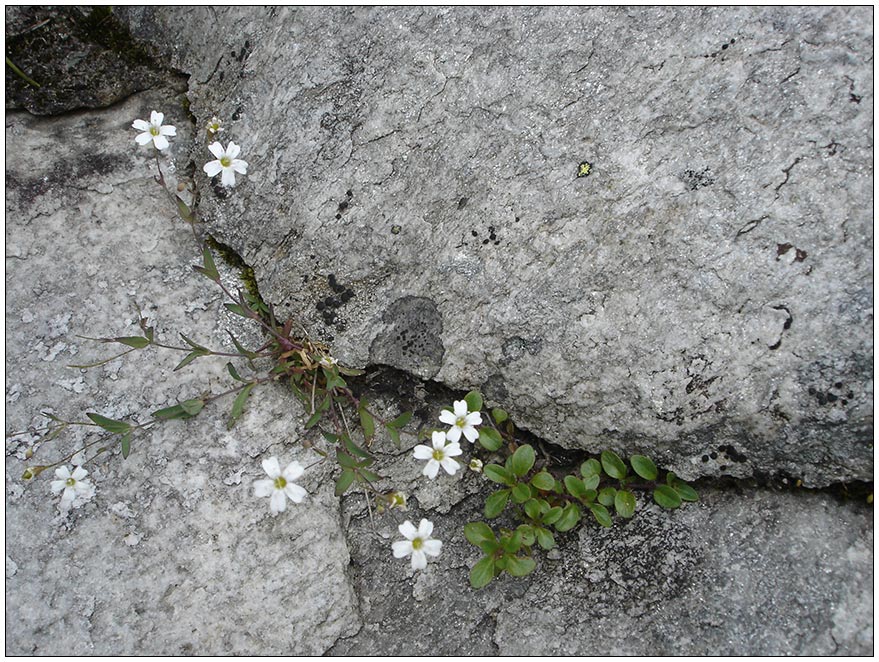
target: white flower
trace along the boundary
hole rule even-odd
[[[422,473],[432,480],[437,476],[440,466],[450,475],[454,475],[461,465],[451,457],[461,455],[462,451],[458,443],[454,442],[447,444],[446,433],[434,431],[432,435],[432,447],[425,445],[414,446],[414,455],[417,460],[429,460]]]
[[[50,487],[53,494],[58,494],[63,492],[59,506],[62,511],[68,511],[78,498],[82,501],[87,500],[94,495],[95,488],[88,480],[84,480],[89,473],[79,465],[71,473],[67,466],[61,466],[54,471],[57,479],[51,482]]]
[[[166,150],[169,146],[169,142],[165,136],[176,136],[176,127],[169,125],[163,126],[164,114],[152,110],[149,123],[148,121],[137,119],[133,121],[132,128],[142,132],[136,136],[135,140],[138,145],[146,145],[152,140],[156,149],[161,150]]]
[[[231,141],[225,150],[220,142],[213,142],[208,148],[217,159],[206,163],[203,168],[205,172],[209,177],[213,177],[222,172],[222,177],[221,182],[224,187],[233,187],[235,184],[235,172],[242,174],[246,174],[248,165],[246,161],[236,158],[240,152],[240,146]]]
[[[331,368],[337,365],[338,361],[333,357],[328,355],[321,358],[319,364],[327,368]]]
[[[277,457],[272,457],[262,461],[262,465],[269,478],[258,480],[253,482],[255,497],[271,497],[270,506],[271,510],[274,514],[285,511],[287,497],[295,503],[301,503],[307,494],[306,490],[292,482],[301,476],[305,469],[296,461],[291,462],[282,472]]]
[[[420,570],[425,568],[427,564],[427,556],[438,557],[441,551],[442,541],[430,538],[434,525],[426,519],[421,519],[418,529],[408,520],[399,526],[399,531],[407,540],[394,542],[392,546],[394,558],[402,558],[411,555],[411,567],[415,570]]]
[[[462,433],[472,443],[478,438],[479,434],[474,426],[482,424],[481,414],[478,412],[468,412],[468,406],[465,400],[460,401],[455,401],[453,405],[454,413],[444,409],[440,414],[439,419],[441,422],[452,426],[446,434],[447,438],[453,442],[458,442]]]
[[[215,135],[223,131],[224,131],[221,120],[215,116],[210,119],[207,125],[207,130],[210,134]]]

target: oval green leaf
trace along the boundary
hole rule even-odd
[[[488,450],[493,451],[500,449],[503,444],[502,436],[494,429],[484,427],[479,429],[479,443]]]
[[[597,504],[590,505],[590,509],[594,517],[599,524],[604,527],[609,528],[612,526],[612,519],[608,510],[603,505]]]
[[[531,480],[531,484],[539,490],[550,491],[555,487],[555,480],[552,475],[545,471],[541,471],[534,476]]]
[[[599,503],[603,505],[608,507],[613,505],[615,500],[616,493],[616,489],[612,487],[606,487],[601,490],[598,494],[598,499]]]
[[[478,412],[482,409],[483,399],[480,392],[474,390],[467,393],[464,399],[467,403],[469,412]]]
[[[601,452],[601,464],[606,474],[616,479],[624,479],[627,473],[627,468],[624,462],[617,454],[609,450]]]
[[[354,472],[350,469],[347,468],[342,471],[340,476],[337,480],[335,486],[335,496],[341,496],[348,489],[354,480],[355,476]]]
[[[469,579],[471,586],[475,589],[482,588],[491,582],[495,575],[495,560],[488,556],[483,558],[473,566],[470,572]]]
[[[528,473],[534,465],[536,457],[534,450],[530,445],[523,445],[516,450],[512,457],[511,469],[516,476],[521,477]]]
[[[518,577],[522,577],[528,575],[535,569],[536,565],[535,561],[531,558],[527,557],[521,557],[511,556],[507,558],[506,570],[511,576]]]
[[[527,483],[519,483],[512,489],[512,498],[515,503],[522,504],[531,498],[531,491]]]
[[[675,489],[667,485],[659,485],[653,492],[653,497],[657,504],[665,508],[672,509],[678,508],[681,504],[682,501],[680,496]]]
[[[658,477],[658,472],[657,468],[651,459],[645,456],[636,454],[630,457],[630,462],[635,473],[646,480],[654,480]]]
[[[504,489],[491,494],[486,500],[484,511],[485,518],[495,518],[502,512],[508,502],[510,495],[510,489]]]
[[[636,504],[635,496],[631,492],[624,490],[618,490],[615,495],[614,504],[617,514],[624,518],[631,518],[635,512]]]
[[[691,486],[679,479],[676,479],[673,484],[672,487],[678,494],[683,501],[694,502],[699,500],[698,493]]]
[[[483,522],[472,522],[464,525],[464,534],[466,539],[472,544],[477,546],[481,543],[488,540],[492,541],[496,540],[495,535],[491,528]]]
[[[484,475],[494,482],[507,485],[514,485],[516,482],[515,477],[503,467],[493,464],[484,465],[483,471]]]
[[[600,476],[601,472],[601,465],[596,459],[592,458],[583,463],[580,468],[580,472],[584,479],[588,479],[592,476]]]

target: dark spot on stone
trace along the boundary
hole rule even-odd
[[[353,196],[353,192],[350,189],[346,191],[346,196],[350,198],[354,197]]]
[[[745,462],[748,458],[743,454],[738,452],[734,446],[728,445],[725,451],[727,457],[734,462],[741,463]]]
[[[503,376],[499,373],[495,373],[489,377],[487,381],[482,384],[481,391],[486,398],[499,402],[508,401],[509,395]]]
[[[711,452],[710,455],[711,459],[717,459],[718,455],[717,452]]]
[[[850,101],[858,104],[862,101],[862,97],[861,95],[857,95],[853,93],[850,93]]]
[[[338,121],[338,117],[334,114],[330,113],[325,113],[320,120],[320,124],[321,128],[328,130],[332,129]]]
[[[458,202],[458,209],[463,209],[466,205],[468,201],[468,197],[461,197]]]
[[[828,393],[826,396],[827,400],[828,401],[832,403],[837,401],[839,397],[832,393]]]
[[[705,463],[709,462],[709,456],[707,455],[703,455],[701,459],[703,463]]]
[[[777,248],[776,250],[777,254],[777,258],[787,253],[794,245],[787,243],[783,243],[781,244],[777,244]]]
[[[335,216],[336,219],[339,220],[342,218],[341,214],[338,214],[338,212]]]
[[[239,106],[233,113],[231,117],[232,121],[237,121],[241,116],[242,108]]]
[[[393,225],[391,228],[391,233],[395,235],[400,234],[400,233],[402,229],[400,225]]]
[[[349,206],[349,202],[346,200],[343,201],[338,204],[338,210],[341,212],[346,210]]]
[[[722,50],[726,50],[729,46],[729,44],[723,44],[721,48]]]
[[[514,220],[515,222],[519,222],[520,221],[520,217],[516,216]]]
[[[478,236],[478,232],[476,230],[472,230],[471,233],[471,234],[473,237],[477,237]]]
[[[326,308],[326,304],[322,301],[318,301],[316,304],[316,308],[318,311],[322,311]]]
[[[705,167],[701,171],[697,171],[690,169],[685,170],[680,177],[681,179],[692,192],[700,188],[709,186],[715,183],[715,179],[712,175],[711,171],[709,167]]]
[[[719,468],[721,471],[725,471],[728,467],[728,465],[723,464],[719,466]]]
[[[780,339],[774,344],[767,347],[771,350],[777,350],[781,345],[781,341]]]
[[[846,395],[846,397],[850,399],[854,397],[854,395],[852,391],[848,391],[848,392]]]
[[[407,296],[398,299],[388,306],[382,317],[384,327],[373,340],[370,347],[370,363],[389,365],[412,373],[422,378],[431,378],[439,372],[445,349],[442,342],[443,321],[435,303],[426,297]]]
[[[834,385],[835,388],[840,389],[843,387],[843,383],[841,382],[836,382]]]
[[[848,404],[848,400],[846,399],[842,399],[841,402],[842,405],[844,406]]]
[[[808,389],[808,393],[812,395],[814,395],[816,392],[815,388],[813,386],[809,386]]]
[[[518,336],[506,338],[502,345],[502,356],[509,361],[514,361],[523,357],[526,352],[530,355],[534,356],[540,352],[542,348],[543,339],[535,338],[528,339]]]
[[[483,246],[488,244],[490,240],[488,239],[486,239],[482,241]]]
[[[807,252],[803,250],[799,249],[796,249],[796,254],[795,261],[800,262],[804,261],[805,260],[807,256]]]

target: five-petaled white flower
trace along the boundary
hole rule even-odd
[[[208,148],[217,159],[206,163],[203,168],[205,173],[211,178],[222,172],[222,177],[221,182],[224,187],[233,187],[235,184],[235,172],[242,174],[246,174],[248,165],[246,161],[237,158],[240,152],[240,146],[231,141],[225,150],[220,142],[213,142]]]
[[[146,145],[152,140],[156,149],[161,150],[165,150],[170,146],[166,136],[176,136],[176,127],[169,125],[162,126],[164,118],[163,113],[152,110],[149,123],[148,121],[137,119],[133,121],[132,128],[142,132],[135,137],[135,141],[140,145]]]
[[[474,426],[482,424],[481,414],[478,412],[468,412],[468,406],[465,400],[455,401],[453,405],[454,413],[444,409],[440,414],[439,419],[441,422],[452,426],[446,435],[450,442],[458,442],[462,433],[472,443],[478,438],[479,434]]]
[[[59,507],[63,511],[68,511],[78,497],[85,499],[90,498],[94,493],[94,486],[88,481],[84,479],[89,473],[80,466],[76,466],[72,473],[71,473],[67,466],[60,466],[55,471],[55,475],[57,479],[51,482],[50,486],[52,493],[57,495],[63,491]]]
[[[425,568],[427,564],[427,556],[438,557],[441,551],[442,541],[430,538],[434,526],[429,520],[421,519],[418,529],[408,520],[399,526],[399,531],[407,540],[394,542],[392,546],[394,558],[402,558],[411,555],[411,567],[415,570],[420,570]]]
[[[338,360],[331,356],[327,355],[320,358],[319,364],[327,368],[332,368],[338,364]]]
[[[454,475],[461,465],[451,457],[463,454],[458,442],[447,443],[446,433],[433,431],[432,436],[432,447],[425,445],[414,446],[414,455],[416,459],[428,461],[422,473],[432,480],[437,476],[440,466],[450,475]]]
[[[304,471],[303,467],[296,461],[289,463],[282,473],[277,457],[272,457],[262,461],[262,466],[270,478],[253,481],[254,492],[257,497],[271,497],[270,505],[271,511],[275,514],[285,511],[287,497],[295,503],[301,503],[307,494],[306,490],[292,482],[301,476]]]

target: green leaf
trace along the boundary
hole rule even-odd
[[[363,468],[363,464],[362,462],[360,468],[358,469],[359,475],[366,479],[367,481],[372,482],[376,482],[381,480],[381,476],[367,469]]]
[[[683,501],[694,502],[699,500],[698,493],[689,485],[680,479],[676,479],[671,486],[678,494]]]
[[[464,398],[468,406],[468,412],[478,412],[482,409],[483,399],[480,392],[474,390],[467,393]]]
[[[346,434],[343,438],[343,442],[347,451],[353,455],[361,458],[365,458],[372,459],[369,453],[360,447],[355,444]],[[326,437],[326,433],[323,435]]]
[[[496,536],[490,527],[483,522],[472,522],[464,525],[464,534],[466,539],[472,544],[477,546],[486,541],[496,541]]]
[[[258,353],[250,351],[243,347],[234,335],[229,331],[227,331],[237,351],[243,356],[249,359],[253,359],[258,357]]]
[[[231,312],[242,317],[246,318],[250,317],[246,310],[242,306],[238,304],[230,303],[224,303],[225,308]]]
[[[192,340],[182,333],[180,333],[181,338],[191,347],[197,350],[201,350],[210,353],[210,350]]]
[[[504,489],[493,493],[486,500],[484,511],[485,517],[490,519],[498,516],[504,509],[510,497],[510,489]]]
[[[365,371],[363,370],[348,368],[338,365],[336,367],[339,372],[344,375],[349,376],[359,376],[365,374]]]
[[[341,473],[335,484],[335,496],[341,496],[348,489],[354,480],[355,475],[352,469],[346,468]]]
[[[602,526],[608,528],[612,527],[612,519],[608,510],[603,505],[597,504],[591,504],[589,507],[596,521]]]
[[[125,433],[121,439],[120,442],[123,459],[127,459],[130,453],[130,449],[131,431]]]
[[[120,337],[114,338],[114,341],[137,349],[141,349],[151,344],[149,339],[144,337],[134,336],[132,337]]]
[[[620,457],[612,451],[606,450],[601,453],[601,464],[605,473],[613,478],[620,479],[624,478],[627,473],[627,467]]]
[[[517,483],[512,491],[512,498],[515,503],[522,504],[531,498],[531,491],[529,487],[526,483]]]
[[[510,554],[514,554],[518,552],[522,545],[522,534],[517,530],[510,534],[502,537],[500,542],[503,549]]]
[[[530,499],[524,503],[523,506],[526,515],[532,519],[536,520],[540,518],[540,506],[539,502],[535,499]]]
[[[252,383],[244,387],[239,393],[234,400],[229,421],[226,428],[231,429],[242,414],[247,400],[251,392],[256,385]]]
[[[529,546],[533,545],[535,541],[535,532],[533,527],[527,524],[523,524],[518,526],[516,530],[521,536],[522,544]]]
[[[401,444],[400,435],[399,431],[395,428],[387,426],[386,428],[389,436],[397,449],[401,448]]]
[[[372,439],[375,433],[375,423],[373,418],[366,408],[366,400],[361,400],[359,409],[359,413],[361,425],[364,434],[364,438],[368,441]]]
[[[655,480],[658,475],[658,471],[652,460],[648,457],[638,454],[630,456],[630,462],[635,473],[639,476],[647,480]]]
[[[541,471],[531,478],[531,484],[537,489],[545,491],[551,491],[555,486],[555,480],[552,475],[545,471]]]
[[[169,407],[152,412],[152,416],[158,419],[163,420],[183,419],[192,417],[183,408],[180,404]]]
[[[496,424],[500,425],[509,418],[508,413],[504,410],[499,408],[495,408],[491,410],[491,414]]]
[[[207,245],[205,245],[203,252],[203,260],[204,266],[200,271],[209,278],[219,283],[220,279],[219,273],[216,268],[212,255]]]
[[[321,419],[325,410],[324,410],[319,407],[315,411],[308,419],[305,424],[305,428],[309,429],[315,426]]]
[[[355,459],[345,452],[338,448],[336,449],[337,461],[344,467],[353,469],[358,467],[358,463]]]
[[[387,423],[386,427],[393,428],[397,430],[401,430],[411,419],[413,415],[412,412],[404,412],[404,413],[388,423]]]
[[[471,585],[475,590],[483,587],[490,583],[495,576],[495,562],[492,557],[486,556],[474,565],[470,572],[469,579]]]
[[[600,474],[593,474],[584,480],[584,486],[587,491],[591,491],[596,490],[600,482],[601,478]]]
[[[516,476],[521,477],[528,473],[535,463],[535,453],[533,449],[530,445],[523,445],[518,448],[512,456],[512,460],[511,467],[513,472]]]
[[[122,434],[130,431],[131,425],[125,422],[108,418],[95,413],[87,413],[86,415],[97,425],[113,433]]]
[[[540,547],[546,550],[552,549],[555,545],[555,541],[553,535],[549,530],[542,528],[535,528],[537,541]]]
[[[241,378],[237,371],[235,367],[231,362],[227,362],[226,366],[227,370],[232,378],[238,381],[242,382],[246,382],[248,380]]]
[[[573,475],[568,475],[564,477],[564,484],[569,494],[576,498],[580,498],[586,493],[586,488],[582,480]]]
[[[179,404],[185,412],[190,416],[194,416],[198,414],[203,408],[205,404],[204,400],[198,399],[189,399]]]
[[[545,513],[541,519],[542,523],[547,524],[553,524],[558,521],[561,517],[564,511],[562,507],[557,506],[552,508],[551,508]]]
[[[629,518],[633,516],[636,508],[636,500],[634,494],[625,490],[620,490],[616,492],[614,503],[617,514],[624,518]]]
[[[528,575],[535,569],[536,565],[535,561],[531,558],[527,557],[508,557],[506,570],[511,576],[520,577]]]
[[[584,479],[589,479],[592,475],[600,477],[601,471],[601,464],[595,459],[593,458],[588,460],[581,465],[580,472]]]
[[[653,492],[653,496],[656,503],[665,508],[672,509],[678,508],[681,504],[682,500],[681,497],[675,489],[667,485],[659,485]]]
[[[479,443],[485,448],[490,451],[495,451],[501,448],[503,441],[501,436],[495,429],[488,427],[479,428]]]
[[[177,204],[178,212],[182,220],[188,223],[193,223],[194,221],[190,207],[178,196],[174,195]]]
[[[598,494],[598,499],[599,503],[605,506],[611,506],[614,504],[616,495],[616,489],[612,487],[606,487],[601,490]]]
[[[179,363],[177,365],[174,369],[174,371],[179,370],[196,360],[197,358],[208,355],[211,353],[209,350],[201,349],[196,349],[191,352]]]
[[[483,471],[484,475],[492,481],[501,484],[512,486],[516,484],[515,477],[507,470],[505,468],[495,464],[489,464],[484,466]]]
[[[569,503],[563,510],[562,515],[554,524],[557,531],[564,532],[574,528],[580,519],[581,515],[579,507],[573,503]]]

